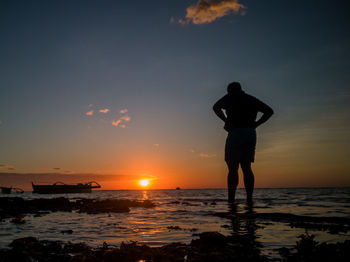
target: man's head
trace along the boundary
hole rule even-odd
[[[241,86],[239,82],[233,82],[229,84],[227,88],[228,95],[229,94],[238,94],[242,92],[242,90]]]

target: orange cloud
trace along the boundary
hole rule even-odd
[[[130,116],[126,115],[124,116],[123,116],[119,119],[126,121],[127,122],[131,120]]]
[[[123,121],[119,119],[118,120],[114,120],[112,121],[112,125],[118,127],[116,126],[120,126],[118,125]]]
[[[106,112],[107,114],[110,110],[106,108],[104,109],[100,109],[99,112],[102,113],[106,114]]]
[[[129,122],[131,119],[132,118],[128,115],[125,115],[121,116],[118,120],[114,120],[112,121],[112,125],[122,127],[120,128],[124,128],[126,127],[125,122]],[[129,111],[126,109],[122,110],[120,110],[120,113],[124,114]]]
[[[0,169],[12,170],[16,170],[17,169],[12,166],[4,164],[0,164]]]
[[[210,154],[204,153],[200,153],[199,156],[203,158],[212,158],[216,156],[216,154]]]
[[[189,6],[186,10],[186,19],[179,19],[177,23],[184,24],[182,25],[191,23],[196,24],[203,24],[210,23],[221,17],[231,14],[238,14],[245,15],[245,11],[246,7],[238,2],[238,0],[221,0],[223,1],[216,0],[212,1],[206,0],[199,0],[196,4]],[[170,22],[172,23],[175,21],[171,17]]]
[[[91,111],[86,112],[87,117],[88,116],[92,116],[94,112],[94,110],[89,110]]]

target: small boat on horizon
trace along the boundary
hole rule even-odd
[[[69,185],[62,182],[57,182],[51,185],[35,185],[32,181],[33,193],[44,194],[56,194],[77,193],[91,193],[93,188],[101,188],[100,184],[94,181],[93,181],[83,184],[84,183],[80,183],[73,185]]]
[[[20,188],[15,188],[11,186],[12,187],[0,187],[2,195],[3,194],[11,194],[12,190],[15,193],[23,193],[24,191]]]

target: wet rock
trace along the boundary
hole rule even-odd
[[[92,248],[83,243],[64,243],[60,241],[40,241],[33,237],[22,238],[14,240],[10,245],[11,249],[0,249],[0,261],[8,262],[17,261],[47,261],[51,262],[80,261],[95,261],[99,262],[118,261],[158,261],[162,262],[171,261],[186,261],[190,262],[209,261],[221,262],[228,261],[255,261],[259,262],[272,261],[299,262],[309,261],[313,262],[332,261],[350,261],[350,241],[348,240],[343,243],[331,244],[324,243],[320,244],[315,241],[313,236],[307,235],[301,236],[294,250],[286,248],[280,249],[281,259],[270,259],[260,254],[259,249],[248,241],[244,241],[244,236],[227,237],[217,232],[205,232],[198,235],[199,239],[193,240],[190,245],[179,243],[173,243],[159,247],[152,248],[137,242],[121,243],[120,247],[109,247],[105,242],[101,248]]]
[[[18,224],[22,224],[26,223],[26,220],[21,216],[17,216],[11,220],[11,223]]]
[[[225,236],[217,232],[206,232],[198,234],[199,238],[191,241],[191,246],[201,247],[202,248],[206,249],[216,247],[220,247],[225,246],[228,242],[228,238]]]
[[[199,206],[199,204],[195,204],[188,202],[184,201],[183,203],[182,201],[182,205],[189,206]]]
[[[300,240],[296,242],[295,248],[293,249],[280,248],[279,251],[283,259],[283,261],[290,262],[308,261],[313,262],[344,261],[350,261],[350,240],[346,240],[345,242],[341,243],[330,244],[324,243],[319,244],[318,242],[314,240],[314,235],[305,234],[299,236]]]
[[[24,249],[37,247],[39,245],[39,241],[34,237],[25,237],[27,238],[22,238],[16,239],[11,242],[9,246],[14,248],[15,249]]]
[[[166,228],[170,230],[169,231],[173,230],[178,231],[176,230],[180,230],[182,229],[178,226],[169,226]]]
[[[281,247],[283,248],[279,248],[278,251],[281,256],[281,257],[285,257],[290,256],[290,249],[289,249],[285,247]]]
[[[181,243],[172,243],[163,246],[155,250],[154,255],[154,261],[170,261],[181,262],[185,261],[184,259],[188,254],[190,249],[188,245]]]
[[[61,233],[64,234],[72,234],[73,232],[73,230],[62,230]]]
[[[0,220],[5,218],[23,216],[26,214],[34,214],[35,217],[40,216],[49,212],[55,212],[59,211],[64,212],[70,212],[75,211],[92,214],[99,213],[112,213],[129,212],[131,207],[153,208],[155,205],[152,201],[148,200],[143,201],[110,199],[103,200],[87,199],[77,199],[72,200],[62,197],[50,199],[39,199],[27,200],[17,197],[12,197],[10,198],[0,198]]]

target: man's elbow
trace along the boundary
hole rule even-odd
[[[264,118],[265,117],[267,119],[271,117],[274,113],[274,111],[270,108],[263,111]]]
[[[212,108],[214,112],[216,112],[220,111],[220,107],[216,104],[214,104]]]
[[[266,109],[265,107],[265,112],[264,113],[269,116],[269,117],[273,115],[274,113],[273,109],[271,107],[267,107]]]

